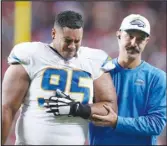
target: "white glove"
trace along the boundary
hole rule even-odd
[[[40,101],[46,109],[45,111],[48,113],[52,113],[56,116],[65,115],[70,115],[71,106],[72,106],[77,103],[78,102],[76,102],[72,99],[71,99],[69,95],[67,95],[60,90],[58,88],[56,91],[56,95],[54,96],[52,96],[48,99],[40,98],[39,97],[38,102]]]

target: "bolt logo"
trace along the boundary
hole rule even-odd
[[[139,19],[137,19],[130,22],[131,25],[137,25],[139,27],[143,27],[144,28],[145,27],[145,23]]]

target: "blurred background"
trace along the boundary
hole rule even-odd
[[[102,49],[108,53],[112,58],[117,57],[118,53],[118,45],[116,37],[116,31],[119,29],[122,19],[126,16],[132,13],[136,13],[140,14],[144,16],[150,21],[151,27],[151,38],[143,54],[143,60],[145,60],[151,64],[165,71],[166,73],[166,18],[167,14],[166,7],[166,2],[164,1],[127,2],[129,1],[119,2],[100,1],[88,2],[67,1],[45,2],[38,1],[28,2],[20,2],[22,1],[14,2],[8,2],[2,1],[2,57],[2,78],[8,66],[7,62],[7,58],[10,52],[14,45],[20,42],[25,41],[39,41],[47,43],[50,43],[52,39],[50,35],[54,23],[55,15],[61,11],[66,10],[74,10],[81,13],[83,15],[85,24],[83,40],[81,45],[95,48]],[[14,132],[15,122],[14,122],[8,139],[6,144],[13,145],[15,140],[15,136]],[[166,141],[166,128],[163,133],[158,138],[158,145],[164,144],[163,145],[167,144]],[[16,121],[17,115],[15,119]]]

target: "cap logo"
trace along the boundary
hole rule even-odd
[[[144,28],[146,26],[144,22],[143,21],[139,19],[136,19],[130,22],[131,25],[137,25],[139,27],[143,27]]]

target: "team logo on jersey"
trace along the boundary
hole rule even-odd
[[[140,85],[144,85],[144,81],[140,79],[137,79],[135,82],[135,84]]]
[[[146,26],[144,22],[143,21],[139,19],[136,19],[130,22],[131,25],[137,25],[139,27],[143,27],[144,28]]]

